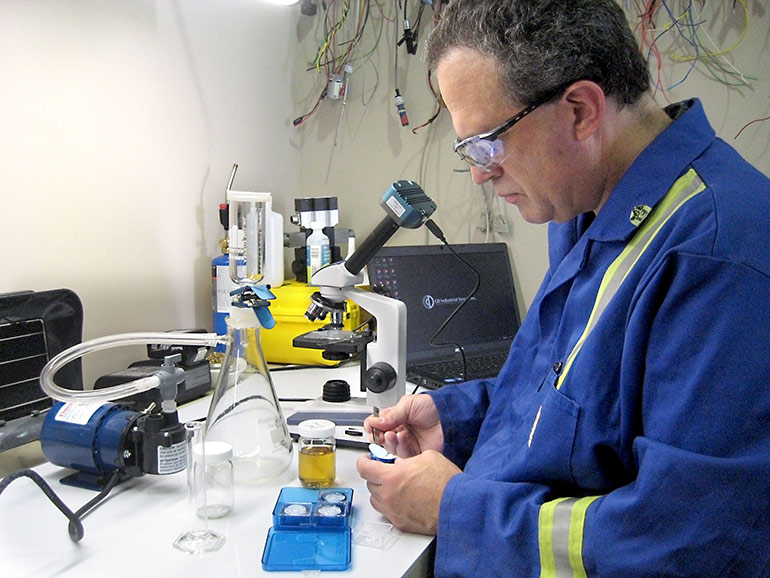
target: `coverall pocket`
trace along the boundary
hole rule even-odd
[[[572,456],[580,411],[580,406],[557,390],[555,386],[557,375],[552,369],[540,392],[540,404],[533,421],[528,443],[529,459],[541,476],[552,481],[557,480],[570,484],[574,483],[571,466]]]

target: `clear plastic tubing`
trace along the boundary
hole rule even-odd
[[[94,352],[119,346],[150,344],[213,346],[227,342],[227,337],[211,333],[149,332],[120,334],[102,337],[80,343],[63,351],[51,359],[45,366],[40,375],[40,381],[43,391],[52,398],[66,402],[105,402],[130,396],[157,387],[160,383],[160,378],[153,376],[142,377],[130,382],[96,390],[76,390],[59,387],[54,381],[54,376],[62,367],[83,356]]]

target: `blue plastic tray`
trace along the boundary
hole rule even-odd
[[[353,489],[349,488],[312,489],[292,487],[282,488],[273,511],[273,527],[269,530],[262,558],[263,569],[270,571],[326,570],[337,571],[349,569],[351,561],[351,521]]]

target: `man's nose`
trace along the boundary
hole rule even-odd
[[[480,169],[472,166],[470,170],[471,170],[471,176],[474,183],[478,185],[482,185],[492,178],[502,173],[502,170],[500,166],[496,166],[490,170],[486,171]]]

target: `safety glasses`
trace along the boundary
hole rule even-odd
[[[562,94],[571,83],[571,82],[555,90],[550,92],[543,98],[528,106],[506,121],[491,131],[456,140],[452,149],[468,164],[483,171],[488,172],[501,164],[505,158],[503,142],[499,137],[528,115],[539,107],[551,101],[558,96]]]

